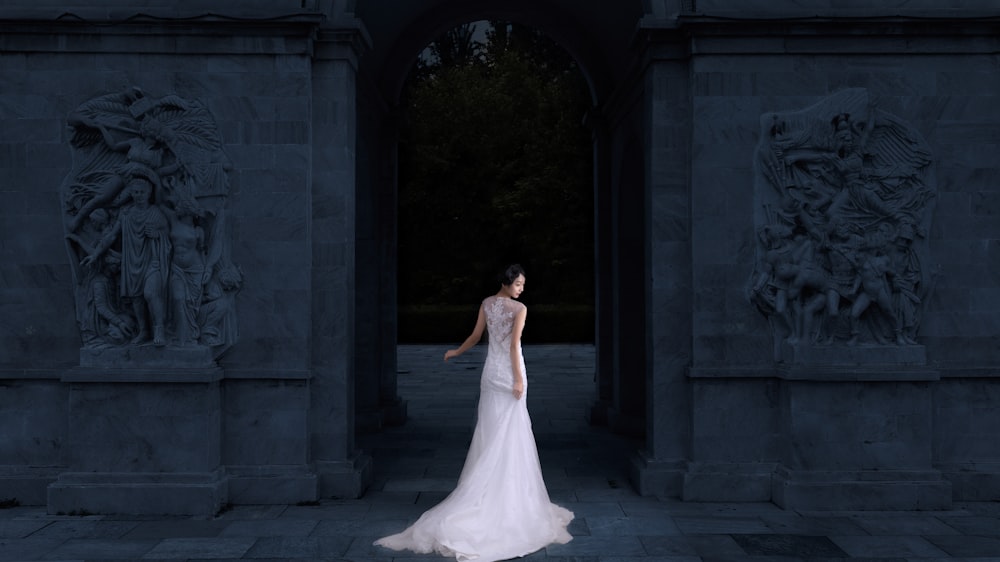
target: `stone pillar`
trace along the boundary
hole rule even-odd
[[[398,204],[397,174],[398,134],[399,129],[398,116],[396,110],[390,110],[381,116],[378,128],[380,133],[375,140],[376,151],[373,158],[374,169],[372,177],[378,196],[377,256],[379,261],[379,345],[377,352],[381,358],[381,367],[379,383],[379,403],[383,424],[390,426],[404,424],[407,418],[407,403],[398,395],[397,378],[397,355],[398,307],[397,296],[398,252],[397,248]]]
[[[643,169],[644,160],[639,146],[628,143],[626,147],[621,165],[616,176],[615,187],[611,200],[614,225],[614,256],[612,262],[612,276],[614,288],[614,311],[613,324],[615,345],[613,359],[614,372],[612,406],[608,412],[608,422],[613,431],[628,435],[641,436],[644,432],[646,381],[646,371],[648,366],[647,307],[649,296],[647,246],[649,224],[646,185]]]
[[[603,425],[608,423],[608,410],[612,405],[614,386],[614,346],[613,301],[614,297],[613,272],[613,248],[612,187],[610,178],[611,162],[611,146],[606,119],[595,110],[587,117],[593,136],[594,193],[595,298],[595,402],[588,415],[590,423]]]
[[[357,310],[356,343],[356,422],[358,432],[373,432],[389,425],[399,425],[406,420],[406,403],[396,395],[396,347],[397,335],[395,226],[397,208],[395,184],[397,125],[394,117],[382,101],[376,88],[359,76],[359,87],[364,93],[358,104],[359,135],[358,158],[357,249],[356,269]]]
[[[313,373],[310,418],[311,451],[321,497],[360,497],[371,480],[371,459],[355,450],[354,432],[355,362],[356,249],[355,218],[357,190],[356,166],[357,132],[357,59],[366,39],[363,28],[359,28],[320,32],[315,48],[312,90],[312,134],[313,156],[310,229],[312,252],[312,330],[311,363]]]
[[[649,223],[648,273],[650,281],[646,313],[646,321],[649,352],[646,370],[646,444],[633,461],[632,481],[642,495],[679,495],[690,452],[690,388],[686,377],[691,360],[692,325],[691,320],[692,289],[691,284],[690,153],[691,108],[686,50],[680,45],[671,43],[669,35],[661,40],[654,37],[648,51],[651,61],[644,75],[644,116],[646,136],[644,144],[647,203],[645,208]]]

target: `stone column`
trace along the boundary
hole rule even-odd
[[[691,360],[691,302],[690,150],[691,110],[686,50],[667,35],[661,39],[652,35],[648,54],[651,60],[643,79],[646,134],[644,145],[647,199],[646,214],[650,223],[648,256],[650,285],[646,311],[649,362],[646,367],[646,446],[633,461],[632,480],[640,493],[646,495],[678,495],[690,450],[690,391],[686,376]]]
[[[363,95],[358,101],[359,138],[358,155],[358,176],[356,287],[357,292],[356,339],[356,419],[358,432],[373,432],[389,425],[399,425],[406,420],[406,403],[398,397],[396,387],[396,344],[397,340],[396,273],[396,161],[397,123],[395,117],[383,102],[378,91],[361,76],[358,83]]]
[[[360,497],[371,480],[371,459],[355,450],[354,431],[355,358],[356,250],[355,214],[357,191],[356,165],[357,133],[357,59],[366,39],[363,28],[320,31],[315,48],[312,91],[313,106],[312,127],[313,156],[310,231],[312,250],[312,332],[311,363],[313,374],[310,418],[312,455],[322,497]]]
[[[611,146],[606,119],[596,109],[588,115],[587,123],[591,127],[593,138],[594,193],[595,297],[595,402],[588,415],[591,424],[608,424],[608,410],[612,405],[614,378],[614,357],[613,300],[614,296],[613,275],[613,252],[612,187],[610,179],[611,159]]]

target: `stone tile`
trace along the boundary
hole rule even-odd
[[[37,560],[60,545],[62,541],[55,541],[48,539],[37,539],[29,538],[27,539],[0,539],[0,552],[2,556],[0,559],[13,561],[18,560]]]
[[[387,481],[383,489],[385,492],[407,492],[414,491],[421,492],[425,491],[442,492],[449,492],[453,490],[457,483],[457,476],[454,478],[414,478],[410,479],[402,478],[397,478]]]
[[[976,516],[959,516],[939,517],[938,519],[949,526],[964,534],[985,536],[1000,537],[1000,518],[996,517]]]
[[[251,548],[256,541],[254,537],[239,537],[235,538],[169,538],[162,541],[142,558],[145,559],[200,559],[213,560],[229,558],[240,558]]]
[[[281,519],[277,520],[252,520],[231,522],[219,535],[223,537],[302,537],[310,535],[317,525],[317,520],[308,520]]]
[[[316,526],[311,535],[319,537],[328,536],[342,536],[375,535],[379,537],[397,533],[403,530],[415,521],[416,517],[409,518],[342,520],[330,520],[320,521]]]
[[[935,517],[924,515],[895,514],[887,516],[857,517],[852,520],[869,533],[873,535],[891,535],[895,536],[908,535],[944,535],[959,534],[956,530],[943,523]]]
[[[217,516],[218,519],[227,520],[241,520],[272,519],[281,516],[289,507],[285,505],[250,505],[246,506],[232,506]]]
[[[313,536],[311,537],[269,537],[259,539],[243,557],[251,559],[270,558],[287,560],[292,559],[311,558],[328,560],[332,558],[343,556],[347,551],[354,538],[350,536]]]
[[[624,512],[628,516],[650,516],[654,517],[666,515],[673,515],[674,513],[669,509],[667,504],[656,498],[644,497],[638,497],[633,499],[620,501],[619,504]]]
[[[659,517],[629,517],[625,516],[611,517],[592,516],[585,518],[591,535],[597,536],[616,535],[642,535],[646,536],[667,535],[682,535],[681,531],[671,518],[665,516]]]
[[[746,558],[748,554],[728,535],[692,535],[684,537],[698,555],[704,559],[715,558],[732,560]]]
[[[555,544],[545,547],[546,554],[551,557],[606,556],[640,556],[646,554],[645,548],[637,536],[584,536],[575,538],[567,544]]]
[[[779,534],[735,534],[731,537],[748,554],[754,556],[801,556],[810,558],[819,557],[846,557],[846,553],[837,546],[825,536],[810,536]]]
[[[17,519],[9,520],[5,519],[0,521],[0,539],[16,539],[25,538],[43,528],[51,523],[51,521],[26,519]]]
[[[894,557],[906,558],[913,557],[947,557],[946,553],[921,537],[907,536],[855,536],[843,537],[835,536],[829,538],[846,553],[853,557],[875,557],[879,558]]]
[[[627,489],[623,488],[613,489],[609,488],[605,489],[599,489],[583,488],[577,487],[576,494],[580,501],[585,502],[608,501],[626,501],[639,497],[637,493],[630,488]]]
[[[948,554],[954,557],[981,557],[992,556],[1000,560],[1000,538],[994,537],[970,536],[926,536],[925,539]]]
[[[758,517],[748,517],[720,516],[716,517],[702,516],[697,517],[689,516],[674,517],[674,521],[681,532],[688,535],[725,534],[764,534],[772,532]]]
[[[224,521],[188,520],[164,520],[162,521],[144,521],[139,523],[121,538],[128,540],[177,538],[206,538],[218,536],[228,524]]]
[[[96,538],[114,539],[122,537],[136,527],[140,523],[133,521],[106,521],[96,518],[78,518],[67,520],[57,520],[32,534],[30,538],[62,539],[85,538]]]
[[[640,536],[639,538],[645,549],[647,554],[658,559],[662,557],[685,556],[695,556],[697,552],[693,545],[689,542],[687,537],[677,536]]]
[[[620,517],[625,515],[620,506],[617,502],[567,502],[560,505],[573,512],[576,518],[603,517]]]
[[[90,560],[101,559],[136,560],[141,558],[158,544],[158,540],[126,540],[104,539],[70,539],[46,554],[42,559],[53,560],[86,559]]]
[[[793,512],[770,514],[761,515],[760,519],[767,527],[777,533],[820,536],[839,535],[868,535],[869,533],[856,524],[852,519],[845,517],[805,517]]]
[[[321,505],[313,506],[289,506],[282,513],[280,517],[284,519],[334,520],[341,519],[354,519],[367,516],[372,509],[372,503],[366,493],[365,501],[353,501],[347,502],[339,500],[330,502],[324,501]],[[410,499],[409,503],[413,502],[411,495]]]
[[[575,517],[567,527],[567,531],[572,537],[586,536],[590,536],[591,534],[587,519]]]

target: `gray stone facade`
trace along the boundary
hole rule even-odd
[[[0,421],[0,496],[62,512],[213,513],[225,504],[286,503],[362,495],[371,479],[371,459],[355,446],[355,433],[403,422],[407,406],[396,392],[396,136],[400,89],[413,58],[443,28],[466,21],[502,17],[539,27],[575,56],[592,86],[595,171],[596,373],[591,421],[646,437],[630,463],[638,491],[697,500],[770,501],[794,509],[946,508],[955,500],[1000,500],[1000,346],[1000,200],[998,160],[1000,13],[994,2],[915,0],[877,11],[861,1],[665,0],[646,2],[552,1],[318,1],[66,2],[56,7],[15,0],[0,7]],[[151,202],[164,210],[160,233],[181,249],[199,227],[205,242],[195,257],[208,281],[214,239],[240,281],[189,299],[166,297],[163,337],[133,342],[107,326],[141,324],[122,301],[120,269],[91,274],[80,263],[106,238],[107,252],[122,252],[122,236],[103,231],[139,200],[94,195],[152,160],[137,153],[148,137],[159,157]],[[146,115],[166,122],[194,106],[204,110],[169,135],[142,135]],[[210,323],[196,312],[224,303],[226,341],[200,337]],[[805,254],[816,256],[819,282],[769,271],[770,264],[802,266]],[[868,125],[899,142],[837,145],[838,124],[861,140]],[[187,227],[173,220],[185,184],[203,210]],[[168,115],[145,110],[120,94],[137,91],[152,101],[174,100]],[[207,171],[213,161],[226,182],[225,198],[209,201]],[[118,109],[101,106],[90,123],[72,116],[109,96],[120,101]],[[911,260],[897,259],[888,240],[914,243]],[[88,311],[96,293],[122,318]],[[758,280],[788,305],[753,297]],[[766,169],[776,162],[796,180],[776,182]],[[772,134],[775,116],[797,125]]]

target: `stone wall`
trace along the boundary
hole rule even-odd
[[[945,7],[938,2],[913,2],[884,14],[851,3],[775,4],[699,0],[692,18],[691,103],[693,114],[691,181],[693,297],[693,452],[682,495],[693,499],[766,498],[791,508],[944,508],[954,499],[997,498],[997,453],[990,446],[1000,425],[987,412],[996,413],[999,372],[997,247],[1000,242],[996,148],[1000,110],[993,101],[998,82],[995,25],[974,17],[996,7],[984,2]],[[926,180],[937,192],[920,235],[927,248],[920,262],[927,272],[917,344],[832,342],[782,343],[786,337],[752,302],[746,270],[754,261],[760,230],[759,142],[768,132],[761,119],[774,112],[800,112],[853,89],[863,89],[877,108],[909,127],[931,155]],[[774,24],[765,17],[810,16]],[[914,16],[941,18],[930,24]]]
[[[364,485],[347,456],[354,450],[348,398],[324,399],[346,383],[345,353],[353,332],[338,326],[337,300],[352,301],[352,231],[353,209],[352,64],[335,62],[323,99],[316,98],[314,60],[356,56],[350,38],[345,49],[315,39],[318,17],[299,3],[201,3],[149,5],[139,16],[129,2],[66,9],[74,15],[60,20],[61,11],[14,2],[0,11],[3,36],[0,57],[0,176],[0,233],[5,241],[0,262],[0,378],[4,387],[2,416],[14,430],[0,439],[0,496],[31,504],[48,503],[52,511],[143,511],[211,514],[225,503],[298,502],[326,495],[358,495]],[[204,108],[225,160],[224,229],[227,257],[237,271],[232,340],[207,355],[194,352],[209,345],[197,340],[187,346],[169,334],[164,345],[81,342],[77,297],[83,285],[78,250],[67,241],[67,198],[60,188],[88,156],[72,149],[75,133],[69,118],[81,105],[121,91],[150,100],[178,99]],[[314,354],[312,334],[326,323],[337,340]],[[329,142],[314,150],[314,122],[323,123]],[[316,321],[312,311],[319,298],[333,317]],[[309,463],[324,460],[323,485]],[[325,357],[326,372],[313,372],[317,357]],[[312,172],[316,157],[325,165],[321,177]],[[214,8],[234,15],[203,16]],[[184,166],[205,164],[194,155]],[[309,411],[324,413],[324,419],[309,418]],[[153,198],[164,206],[163,192]],[[311,445],[312,434],[324,442]]]

